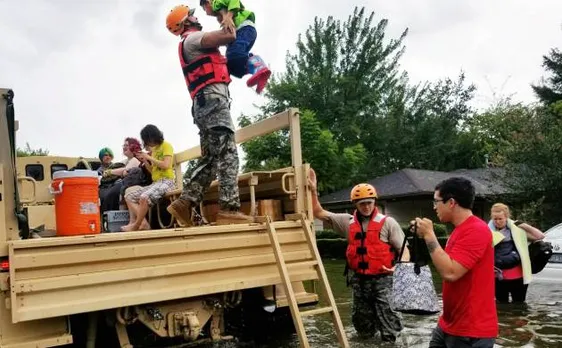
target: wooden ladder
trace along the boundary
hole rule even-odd
[[[298,336],[301,348],[306,348],[310,347],[305,329],[303,324],[302,317],[326,313],[330,313],[332,320],[340,346],[347,348],[349,345],[339,313],[318,251],[315,241],[312,237],[312,232],[309,223],[303,214],[294,214],[286,216],[289,219],[300,220],[310,250],[312,255],[312,260],[296,263],[290,265],[300,265],[313,266],[317,273],[319,282],[324,292],[325,297],[328,301],[328,306],[300,312],[295,294],[292,287],[287,265],[284,258],[276,231],[270,217],[266,215],[265,220],[269,235],[273,248],[278,268],[281,275],[282,282],[288,301],[292,317]]]

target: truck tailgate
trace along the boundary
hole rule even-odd
[[[9,242],[12,322],[18,322],[169,300],[282,283],[264,223],[245,225],[212,226],[137,232],[105,234],[90,236],[62,237],[15,241]],[[308,263],[290,266],[290,263],[312,260],[301,223],[292,221],[274,222],[292,281],[317,279],[316,270]]]

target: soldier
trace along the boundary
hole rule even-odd
[[[346,270],[350,269],[353,273],[350,282],[352,289],[352,322],[360,338],[370,338],[379,330],[383,341],[395,342],[399,333],[403,328],[400,314],[391,309],[390,304],[392,292],[392,274],[394,270],[393,262],[403,243],[405,236],[403,231],[395,219],[379,213],[375,203],[377,196],[374,186],[367,184],[358,184],[351,190],[351,200],[357,211],[352,215],[344,213],[337,214],[324,210],[320,204],[316,191],[317,183],[315,172],[311,169],[309,182],[312,192],[312,200],[314,217],[330,223],[335,231],[348,239],[348,245],[346,253],[347,263]],[[410,257],[407,247],[401,260],[408,261]]]
[[[237,177],[239,162],[235,139],[234,125],[230,113],[230,99],[228,85],[231,81],[224,56],[219,52],[218,47],[233,42],[237,33],[222,30],[210,32],[202,32],[202,26],[194,15],[195,10],[181,4],[173,8],[166,19],[166,26],[171,33],[181,37],[178,50],[181,66],[190,95],[193,101],[192,112],[195,123],[199,130],[202,157],[199,161],[180,198],[174,201],[167,209],[183,226],[191,225],[192,209],[201,203],[205,191],[216,176],[219,180],[219,198],[220,210],[217,216],[217,224],[240,223],[253,222],[252,217],[240,213],[240,203]]]

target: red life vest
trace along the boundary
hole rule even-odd
[[[185,38],[189,35],[190,31],[182,35],[182,39],[179,44],[178,51],[180,62],[188,89],[190,93],[191,98],[194,99],[196,94],[203,88],[214,83],[230,83],[231,81],[230,75],[226,64],[228,60],[219,52],[218,48],[214,48],[206,50],[208,53],[200,56],[196,59],[190,62],[185,59],[183,52],[183,45]]]
[[[370,275],[385,274],[390,273],[382,269],[383,265],[391,269],[395,254],[391,245],[380,240],[380,233],[386,219],[385,215],[381,214],[375,209],[369,221],[367,231],[363,233],[361,225],[357,218],[357,212],[355,212],[353,221],[350,222],[348,237],[348,246],[346,252],[348,267],[358,274]]]

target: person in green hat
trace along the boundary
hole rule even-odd
[[[97,169],[98,175],[102,176],[105,170],[109,169],[111,165],[114,158],[114,156],[113,152],[110,148],[106,147],[104,147],[99,151],[98,156],[99,159],[101,163],[100,167]]]

